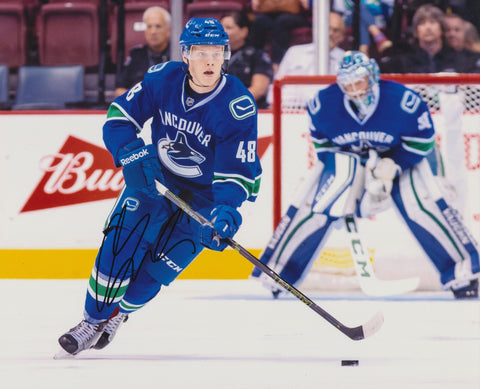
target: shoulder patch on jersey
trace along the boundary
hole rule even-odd
[[[412,91],[408,90],[404,92],[400,106],[406,112],[410,114],[416,111],[421,102],[421,99],[415,94]]]
[[[150,67],[147,72],[150,73],[152,73],[157,72],[161,70],[165,67],[168,62],[164,62],[164,63],[157,64]]]
[[[307,101],[307,105],[308,109],[312,115],[316,114],[321,108],[321,103],[318,94],[316,94],[316,95]]]
[[[256,107],[254,103],[250,97],[246,95],[244,95],[230,102],[229,107],[232,114],[237,120],[242,120],[246,118],[255,114],[256,112]]]

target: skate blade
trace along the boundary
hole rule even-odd
[[[70,359],[74,359],[75,357],[75,355],[73,355],[67,352],[63,349],[61,349],[54,355],[53,359],[57,360]]]

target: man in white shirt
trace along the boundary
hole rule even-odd
[[[276,79],[288,75],[315,75],[314,63],[315,49],[313,42],[308,44],[296,45],[292,46],[288,49],[279,65],[279,69],[275,76]],[[336,74],[339,64],[343,57],[345,51],[337,46],[345,39],[345,24],[342,17],[338,13],[331,12],[329,19],[329,63],[328,74]],[[282,89],[282,99],[287,107],[304,107],[306,100],[315,92],[319,89],[318,85],[310,87],[304,86],[300,88],[293,86],[287,86]],[[273,91],[271,85],[267,97],[267,102],[270,106],[273,101]]]

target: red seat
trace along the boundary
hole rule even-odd
[[[39,61],[41,65],[62,65],[79,64],[90,67],[99,65],[99,24],[98,5],[93,2],[57,2],[45,4],[40,7],[37,19],[37,33],[38,39]]]
[[[15,68],[24,65],[26,62],[26,38],[27,34],[26,15],[24,5],[17,2],[13,3],[1,2],[0,7],[0,63],[6,64],[9,68]]]
[[[124,32],[124,39],[125,45],[124,47],[125,59],[133,47],[140,44],[146,44],[145,40],[143,18],[143,14],[146,9],[153,6],[163,7],[169,11],[169,1],[140,1],[130,0],[125,2],[124,7],[125,11]],[[118,36],[117,20],[118,18],[118,7],[115,7],[112,15],[111,52],[111,58],[113,63],[116,63]]]
[[[244,8],[242,3],[237,1],[206,1],[197,1],[186,5],[186,20],[187,20],[193,17],[211,17],[219,19],[227,12],[234,11],[242,11]]]
[[[229,0],[232,2],[238,3],[242,6],[244,10],[249,10],[251,6],[251,0]],[[209,2],[213,0],[193,0],[194,3],[201,2]]]

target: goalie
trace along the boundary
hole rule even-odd
[[[396,207],[408,227],[438,271],[443,288],[452,291],[456,298],[478,298],[479,249],[457,213],[444,198],[439,178],[434,176],[427,158],[434,157],[435,131],[427,105],[418,94],[396,82],[379,80],[378,64],[359,51],[347,51],[341,61],[336,83],[319,92],[307,103],[311,136],[319,161],[300,199],[289,207],[276,229],[260,259],[290,284],[298,286],[307,274],[325,243],[335,221],[352,213],[360,217],[369,217],[392,206]],[[280,292],[276,286],[263,280],[272,290],[274,297]],[[262,278],[259,269],[255,268],[251,276]]]

